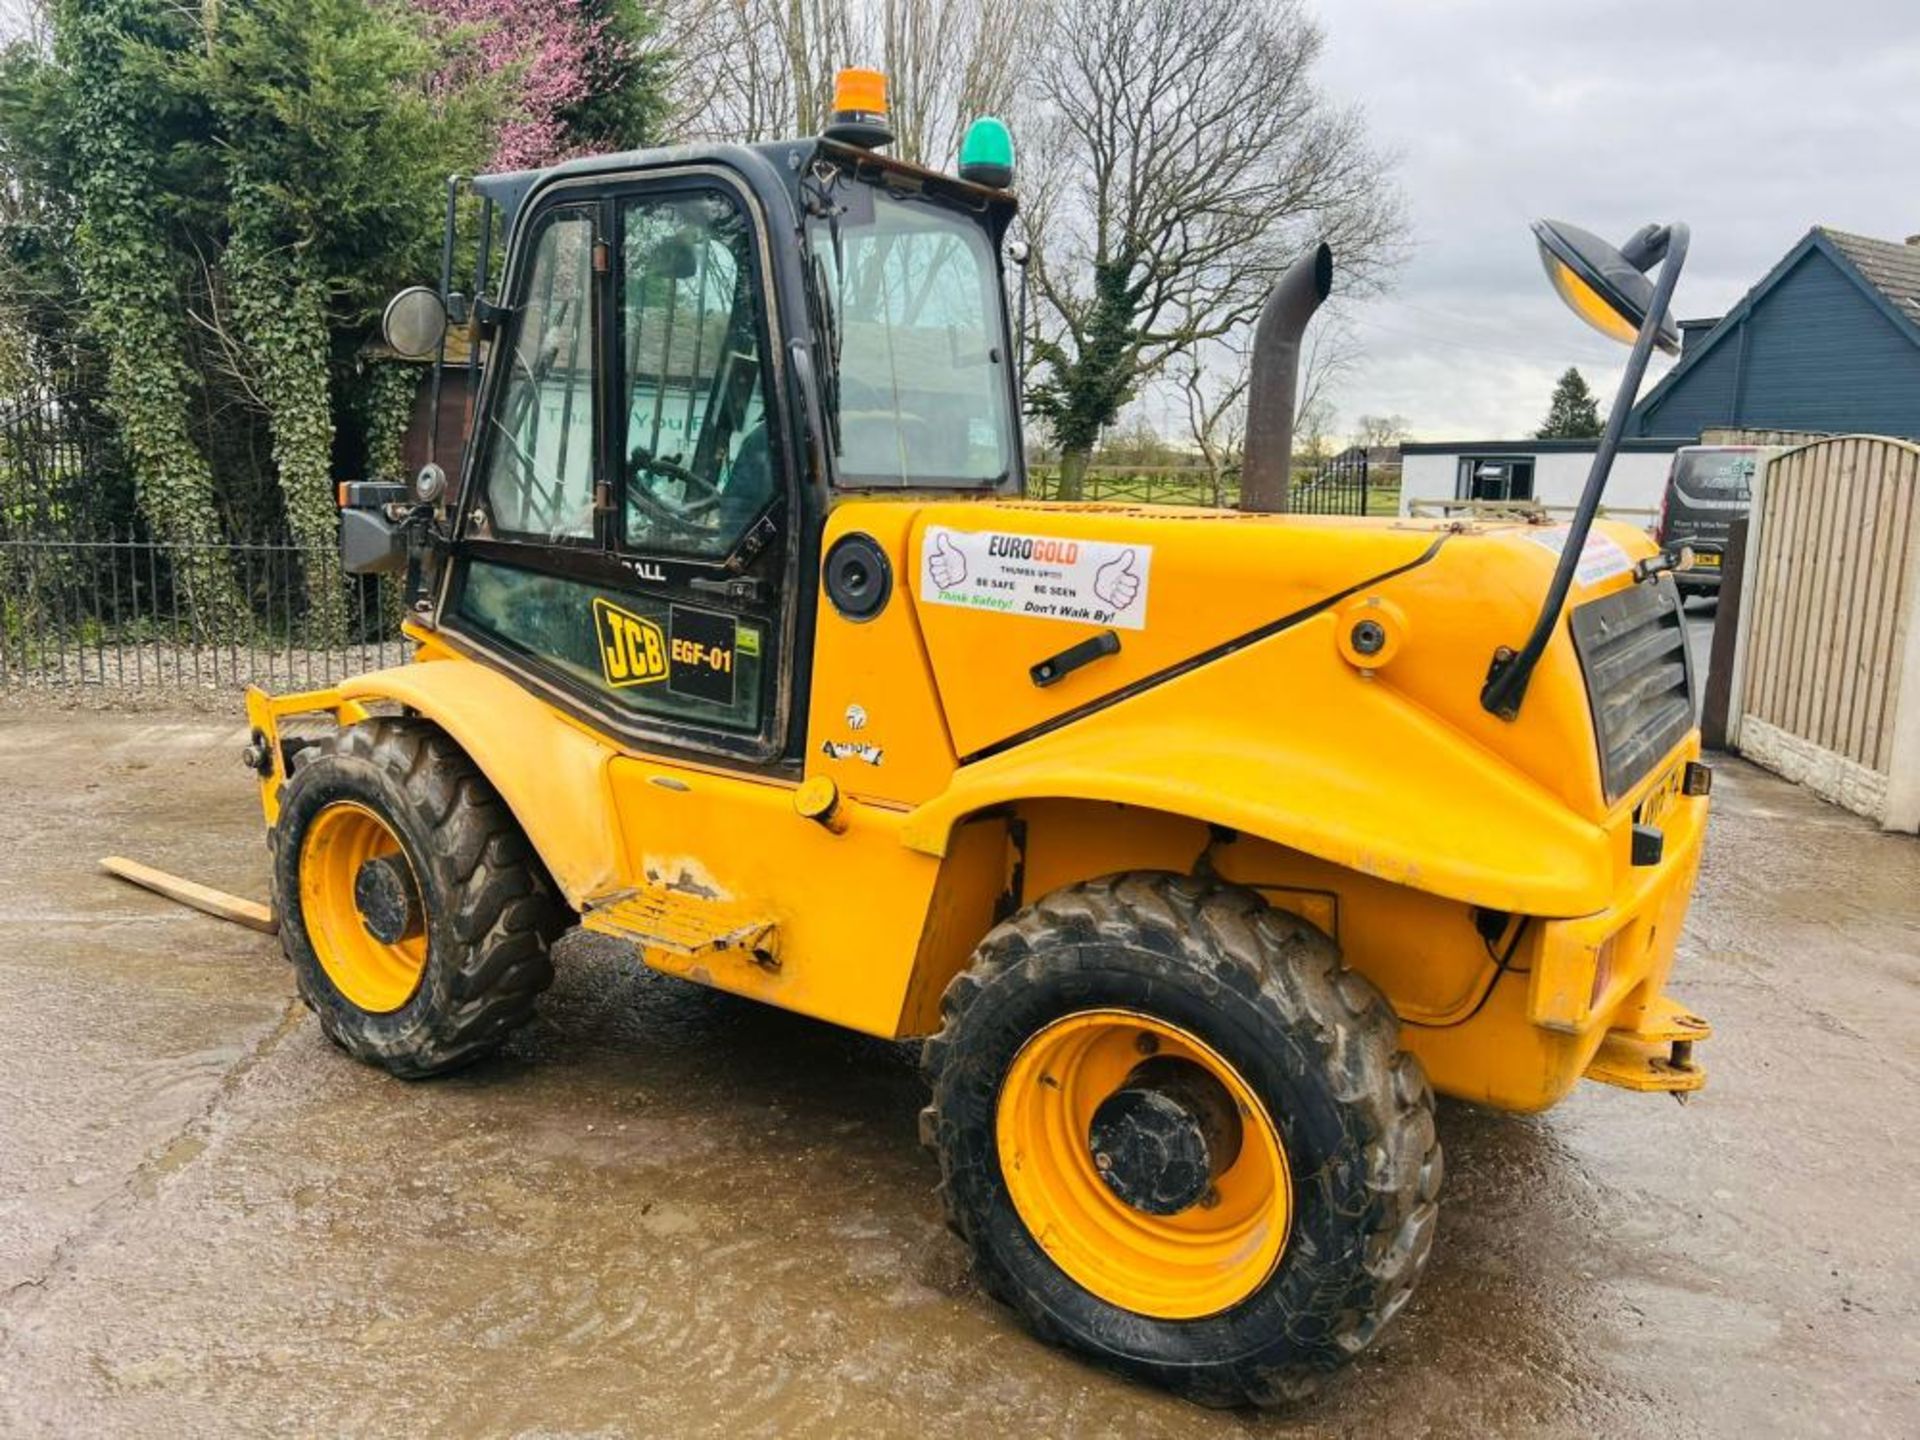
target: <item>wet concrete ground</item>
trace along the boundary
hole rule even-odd
[[[266,858],[234,725],[194,718],[3,713],[0,717],[0,1434],[915,1435],[1828,1435],[1920,1434],[1920,1259],[1913,1235],[1920,1178],[1920,842],[1889,836],[1733,760],[1720,764],[1716,819],[1676,989],[1715,1022],[1709,1090],[1689,1105],[1588,1086],[1544,1118],[1442,1106],[1449,1176],[1435,1258],[1421,1291],[1389,1339],[1303,1410],[1283,1417],[1200,1411],[1041,1348],[973,1287],[933,1200],[934,1167],[914,1142],[921,1088],[906,1052],[654,976],[613,950],[571,939],[542,1018],[502,1056],[454,1079],[410,1086],[350,1062],[319,1035],[270,939],[187,912],[94,873],[95,858],[119,850],[244,893],[265,894]]]

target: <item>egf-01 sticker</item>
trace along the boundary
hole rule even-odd
[[[1142,629],[1146,626],[1152,546],[992,531],[963,531],[935,525],[927,527],[920,552],[920,597],[924,602],[1130,629]]]

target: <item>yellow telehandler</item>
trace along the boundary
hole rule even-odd
[[[1583,1077],[1646,1092],[1696,1089],[1705,1024],[1665,993],[1708,809],[1674,555],[1594,513],[1650,349],[1674,344],[1667,306],[1687,243],[1683,225],[1646,229],[1620,250],[1568,225],[1535,227],[1550,276],[1576,310],[1635,349],[1584,499],[1567,525],[1260,514],[1285,504],[1297,340],[1333,273],[1321,246],[1282,278],[1258,326],[1243,511],[1027,500],[1007,262],[1012,152],[997,121],[977,124],[954,176],[889,159],[879,77],[851,71],[823,136],[767,145],[669,147],[464,182],[505,254],[496,284],[482,238],[471,297],[452,289],[454,189],[441,286],[402,292],[385,319],[395,349],[444,357],[450,323],[487,353],[459,473],[341,487],[348,568],[411,574],[413,662],[310,693],[248,697],[254,767],[275,857],[275,910],[301,993],[343,1050],[406,1078],[469,1064],[529,1018],[569,925],[621,938],[658,970],[882,1037],[922,1039],[931,1100],[922,1118],[948,1215],[983,1281],[1041,1336],[1209,1404],[1282,1403],[1367,1346],[1405,1303],[1428,1257],[1442,1175],[1432,1090],[1515,1111],[1549,1107]]]

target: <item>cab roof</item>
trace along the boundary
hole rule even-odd
[[[873,176],[892,175],[991,214],[996,238],[1010,220],[1016,204],[1011,192],[980,186],[943,172],[927,169],[877,152],[818,137],[744,145],[700,143],[648,148],[581,157],[543,168],[477,175],[470,182],[475,193],[492,203],[501,216],[502,234],[510,233],[519,210],[533,190],[551,180],[607,174],[679,164],[719,163],[742,169],[763,165],[792,189],[816,157],[834,159]]]

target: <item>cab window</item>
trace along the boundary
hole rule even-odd
[[[934,199],[842,179],[831,190],[827,218],[809,224],[814,273],[831,332],[833,394],[830,398],[840,483],[861,486],[993,486],[1007,479],[1015,460],[1011,392],[998,269],[988,235],[975,218]]]
[[[563,207],[547,213],[536,232],[528,282],[505,356],[509,371],[488,423],[485,466],[486,528],[491,535],[511,539],[590,542],[594,537],[594,374],[592,255],[594,227],[591,211]]]
[[[759,271],[750,220],[729,193],[705,188],[626,202],[622,208],[622,266],[618,323],[620,451],[626,469],[622,535],[628,548],[718,559],[728,555],[775,496],[775,473],[769,435]]]

